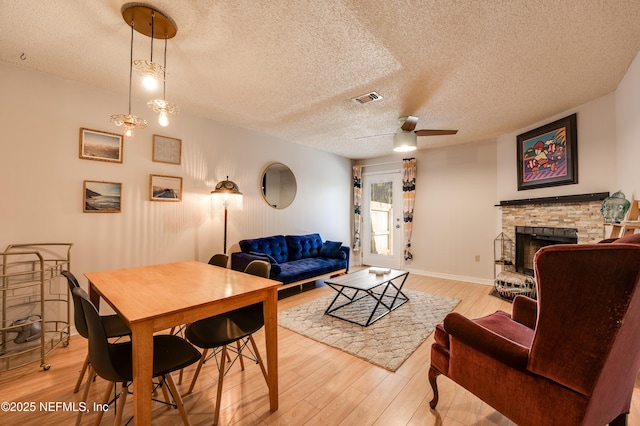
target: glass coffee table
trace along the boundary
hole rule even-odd
[[[325,284],[338,292],[326,310],[324,314],[366,327],[378,320],[407,302],[409,298],[402,292],[402,288],[408,276],[408,272],[399,270],[387,269],[388,273],[377,274],[369,270],[381,268],[370,268],[325,280]]]

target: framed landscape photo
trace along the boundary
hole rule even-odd
[[[518,190],[524,190],[545,187],[574,184],[578,183],[577,138],[577,126],[576,113],[567,117],[517,136],[517,158]]]
[[[155,162],[159,162],[180,165],[181,163],[181,150],[182,144],[181,140],[169,137],[158,135],[153,135],[153,153],[152,160]]]
[[[179,202],[182,198],[182,178],[173,176],[155,175],[151,174],[150,177],[150,201],[168,201]]]
[[[119,163],[123,163],[123,135],[84,128],[80,128],[80,147],[79,154],[81,159],[93,160]]]
[[[122,183],[98,181],[94,181],[84,180],[83,203],[83,211],[87,213],[121,213]]]

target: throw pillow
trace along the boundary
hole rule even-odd
[[[335,258],[340,250],[341,246],[342,246],[342,242],[325,241],[322,246],[319,253],[320,257],[331,258]]]

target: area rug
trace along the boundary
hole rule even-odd
[[[446,315],[454,309],[460,301],[459,299],[410,290],[402,290],[411,300],[367,327],[355,324],[323,314],[335,295],[325,296],[279,313],[278,318],[280,325],[300,334],[353,355],[391,371],[396,371],[404,362],[433,331],[436,325],[442,321]],[[356,304],[365,313],[370,313],[372,308],[361,301]]]

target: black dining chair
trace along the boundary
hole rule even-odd
[[[261,302],[256,304],[240,308],[235,310],[197,321],[188,325],[185,332],[186,338],[195,345],[204,349],[187,394],[192,392],[202,366],[206,360],[214,357],[218,366],[218,383],[214,421],[214,425],[218,425],[224,375],[238,358],[244,371],[243,357],[251,359],[258,364],[268,386],[267,372],[252,334],[256,332],[264,326],[263,303]],[[268,262],[256,260],[247,265],[244,272],[254,275],[269,278],[270,266]],[[235,353],[234,359],[230,361],[229,366],[225,365],[230,357],[229,352]],[[213,354],[207,358],[208,349],[213,349]],[[249,351],[250,355],[243,353],[245,349]],[[247,346],[250,342],[253,352]],[[231,347],[232,343],[236,343],[236,348]],[[220,360],[215,356],[220,353]]]
[[[73,292],[73,288],[81,288],[75,276],[69,271],[66,270],[61,273],[67,280],[68,286],[73,299],[74,309],[74,324],[77,332],[84,338],[88,338],[88,331],[84,314],[80,301]],[[104,326],[105,332],[108,338],[117,338],[131,335],[131,332],[122,318],[116,314],[110,315],[99,316]],[[83,400],[86,400],[93,375],[91,371],[89,354],[88,352],[75,385],[73,392],[77,393],[81,385],[85,373],[89,370],[89,379]]]
[[[229,256],[225,254],[214,254],[210,259],[208,263],[209,264],[215,266],[223,267],[226,268],[228,263]]]
[[[110,343],[107,337],[105,328],[95,307],[90,301],[87,293],[82,288],[76,288],[72,290],[81,301],[89,332],[89,353],[91,365],[97,375],[106,380],[111,382],[103,395],[103,405],[108,403],[112,389],[115,383],[121,383],[121,390],[116,399],[119,403],[116,412],[115,425],[121,425],[122,415],[128,393],[128,387],[133,379],[132,341]],[[168,395],[164,386],[167,385],[185,426],[190,423],[180,395],[172,378],[171,373],[197,362],[200,358],[200,352],[185,340],[177,336],[171,335],[153,335],[153,356],[152,377],[160,379],[159,385],[169,403]],[[100,423],[104,411],[99,411],[96,424]]]

